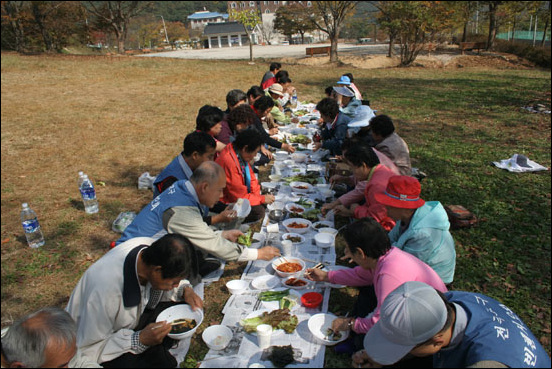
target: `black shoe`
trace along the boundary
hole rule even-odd
[[[199,267],[199,273],[202,278],[204,278],[211,273],[219,269],[222,263],[218,260],[213,258],[208,258],[203,261]]]

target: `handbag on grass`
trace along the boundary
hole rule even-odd
[[[460,205],[447,205],[445,207],[452,229],[464,228],[468,228],[476,225],[478,221],[476,216],[464,207]]]

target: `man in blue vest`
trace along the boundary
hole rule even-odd
[[[364,349],[353,355],[353,367],[375,367],[394,364],[409,354],[416,357],[424,357],[433,355],[433,367],[438,368],[450,367],[455,368],[478,367],[498,368],[551,367],[550,357],[530,330],[512,310],[495,300],[482,294],[457,291],[452,291],[442,294],[426,284],[419,282],[406,282],[389,294],[383,302],[380,319],[365,336]]]
[[[194,131],[186,136],[183,143],[183,151],[176,157],[172,161],[156,178],[153,187],[154,198],[178,180],[189,180],[192,175],[194,170],[202,163],[206,161],[213,161],[216,147],[216,142],[210,134],[200,131]],[[204,220],[210,225],[232,221],[235,216],[235,211],[226,209],[219,213],[211,216],[205,215]]]
[[[220,165],[212,161],[205,161],[195,170],[189,181],[183,180],[177,181],[145,207],[125,230],[122,236],[116,243],[117,245],[129,239],[137,237],[151,237],[156,239],[167,233],[178,233],[189,239],[192,244],[204,254],[210,254],[227,261],[270,260],[280,255],[279,249],[271,246],[267,246],[259,249],[248,248],[235,243],[238,237],[244,233],[238,230],[214,231],[204,220],[205,214],[220,198],[226,185],[226,174]],[[200,275],[205,276],[201,269],[205,266],[200,262]]]

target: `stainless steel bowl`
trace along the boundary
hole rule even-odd
[[[269,212],[269,219],[273,221],[277,222],[281,221],[284,217],[284,211],[279,209],[274,209]]]

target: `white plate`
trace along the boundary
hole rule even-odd
[[[340,340],[332,341],[325,339],[327,329],[331,327],[333,320],[338,317],[333,314],[321,313],[313,316],[308,320],[308,327],[312,335],[323,345],[332,346],[347,339],[349,335],[349,331],[341,331],[342,336]]]
[[[286,233],[282,235],[282,240],[288,240],[288,237],[296,237],[300,238],[300,241],[298,242],[292,242],[293,245],[296,246],[305,242],[305,237],[302,236],[302,235],[295,233]]]
[[[300,299],[302,295],[301,293],[296,291],[290,288],[288,297],[292,297],[297,300],[296,301],[297,303],[289,310],[291,311],[301,306],[301,302]],[[279,309],[279,301],[262,301],[261,303],[263,307],[270,310],[270,311],[274,310]],[[287,287],[280,287],[270,290],[273,291],[283,291],[289,288]]]
[[[247,315],[244,319],[248,319],[257,317],[261,315],[265,312],[269,313],[270,312],[274,310],[275,309],[261,309],[254,311]],[[274,330],[273,328],[272,336],[283,333],[285,331],[282,329],[278,329]],[[257,336],[256,330],[255,332],[249,333],[247,334],[250,334],[254,336]],[[241,321],[240,324],[241,326]]]
[[[255,289],[262,290],[268,290],[276,287],[280,285],[280,280],[277,276],[269,275],[264,275],[256,278],[252,280],[251,284]]]
[[[300,193],[307,193],[311,191],[312,191],[313,187],[312,185],[306,182],[292,181],[294,182],[290,182],[290,186],[292,189],[292,191]],[[297,188],[299,187],[306,187],[304,188]]]

